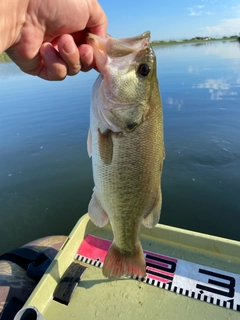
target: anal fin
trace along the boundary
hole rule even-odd
[[[101,204],[96,195],[96,192],[94,191],[88,207],[88,213],[91,219],[95,225],[101,227],[105,226],[108,222],[108,216],[104,209],[102,208]]]
[[[160,186],[159,187],[158,192],[152,208],[151,211],[144,216],[143,222],[142,222],[145,227],[151,228],[153,227],[159,222],[161,210],[162,204],[162,196]]]

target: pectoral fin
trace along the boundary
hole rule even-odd
[[[107,214],[102,207],[100,202],[97,197],[95,191],[94,191],[88,207],[88,213],[91,219],[96,226],[101,227],[105,226],[108,222],[108,216]]]
[[[113,149],[112,132],[109,130],[108,130],[102,134],[100,130],[98,130],[98,140],[99,152],[102,162],[107,165],[111,164],[113,155]]]
[[[93,156],[92,155],[92,134],[90,129],[89,128],[88,134],[87,145],[87,149],[89,157]]]
[[[154,203],[151,211],[144,216],[143,222],[142,222],[145,227],[151,228],[155,226],[159,221],[160,217],[162,202],[162,196],[160,187],[160,185],[157,194],[157,196]]]

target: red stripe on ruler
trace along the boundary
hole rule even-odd
[[[101,262],[104,262],[105,257],[109,248],[111,244],[111,241],[91,235],[87,235],[81,244],[77,252],[80,255],[93,260],[97,260]],[[153,276],[155,275],[149,275],[148,277],[155,280],[159,280],[161,281],[160,278],[159,278],[161,274],[165,274],[173,277],[175,275],[172,273],[163,271],[158,269],[158,265],[166,268],[170,266],[166,263],[164,263],[156,261],[149,259],[151,257],[147,258],[146,257],[146,261],[153,263],[157,267],[155,268],[149,268],[149,267],[146,269],[153,270],[159,273],[159,277]],[[166,262],[169,261],[177,262],[177,259],[148,251],[144,250],[144,253],[149,256],[154,256],[152,257],[160,258],[166,260]],[[163,282],[167,281],[165,280],[161,282]]]
[[[111,244],[111,241],[93,236],[91,235],[87,235],[81,244],[77,252],[77,254],[84,256],[93,260],[98,260],[102,262],[104,262],[105,257],[109,248]]]

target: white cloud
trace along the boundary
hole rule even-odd
[[[207,26],[200,29],[201,31],[204,35],[213,36],[223,36],[234,35],[238,35],[240,31],[240,18],[233,18],[231,19],[227,19],[221,20],[219,24],[214,26]]]
[[[189,16],[201,16],[202,15],[202,11],[198,12],[192,11],[189,13]]]
[[[237,6],[232,6],[230,9],[234,11],[235,13],[239,15],[240,13],[240,5],[235,5]]]
[[[196,6],[195,6],[188,8],[189,14],[189,16],[196,16],[209,15],[213,15],[214,13],[215,12],[205,11],[200,10],[202,9],[206,6],[202,5],[198,5]]]
[[[195,7],[188,8],[189,12],[189,16],[198,16],[202,15],[202,11],[198,11],[200,10],[197,11],[196,9],[200,9],[205,6],[193,6]]]

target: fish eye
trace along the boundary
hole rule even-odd
[[[149,74],[150,70],[150,69],[149,65],[145,64],[141,64],[138,68],[138,74],[140,74],[140,75],[145,77],[146,76]]]

